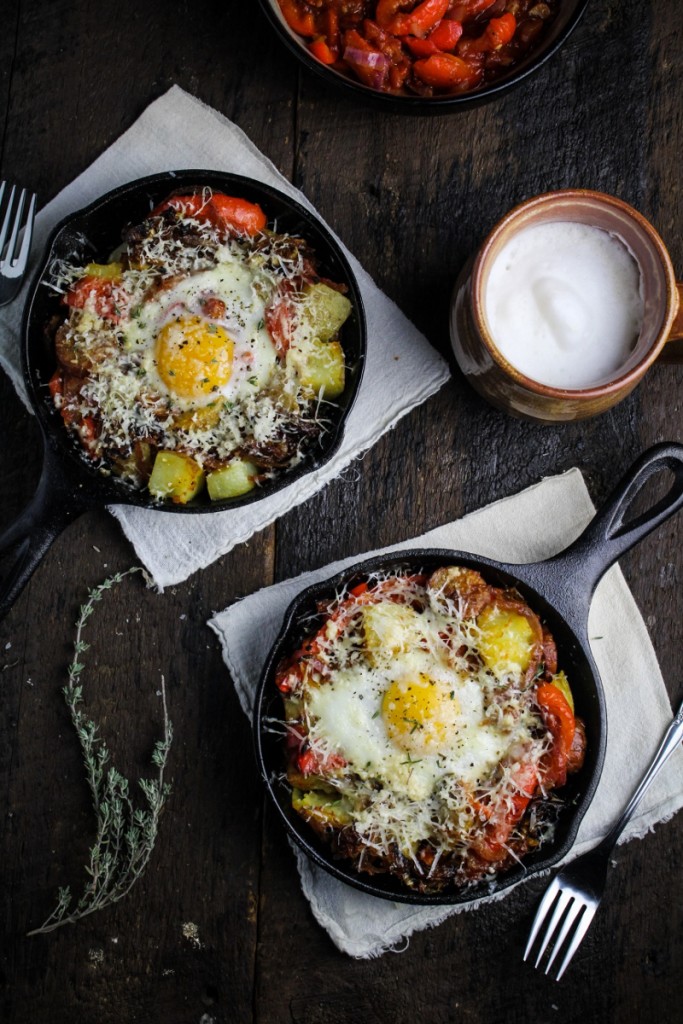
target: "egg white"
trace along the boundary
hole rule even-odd
[[[352,772],[363,778],[375,778],[395,793],[417,800],[430,796],[445,776],[454,776],[464,784],[474,787],[491,772],[504,756],[512,738],[485,718],[484,695],[478,682],[445,665],[429,650],[411,650],[379,666],[361,662],[336,671],[331,681],[309,688],[306,702],[310,718],[310,739],[343,756]],[[422,676],[431,679],[442,695],[443,711],[435,714],[441,734],[435,751],[434,744],[421,745],[421,733],[431,725],[425,721],[406,724],[406,734],[399,744],[387,726],[384,704],[386,692],[394,683],[403,688]],[[452,714],[448,701],[455,702],[457,713]]]
[[[225,252],[223,261],[213,267],[187,276],[167,287],[157,291],[134,309],[134,315],[121,325],[126,351],[137,354],[150,387],[167,396],[181,408],[191,408],[212,403],[221,398],[227,401],[248,400],[265,387],[271,379],[277,363],[275,348],[266,327],[265,310],[268,288],[255,272]],[[230,379],[207,394],[196,393],[190,397],[176,394],[162,378],[158,370],[156,340],[166,325],[189,318],[198,318],[207,323],[207,329],[222,327],[234,344],[232,371]],[[213,298],[221,300],[225,305],[225,315],[211,318],[206,312],[206,301]]]

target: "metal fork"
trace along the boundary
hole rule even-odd
[[[560,951],[567,945],[555,980],[560,980],[589,928],[604,893],[610,856],[620,835],[634,813],[643,796],[666,761],[683,738],[683,704],[682,702],[649,767],[619,819],[597,847],[579,858],[558,874],[547,889],[536,914],[523,958],[527,960],[537,937],[552,909],[552,914],[542,939],[535,963],[537,968],[550,943],[554,938],[554,944],[544,973],[548,975]]]
[[[0,307],[12,301],[19,291],[27,265],[35,216],[36,194],[31,194],[26,215],[24,211],[29,194],[25,188],[17,195],[17,187],[12,185],[3,218],[3,202],[7,184],[4,180],[0,185],[0,216],[2,223],[0,230]],[[18,241],[22,226],[25,231],[19,248]]]

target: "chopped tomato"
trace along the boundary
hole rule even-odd
[[[525,764],[520,767],[514,780],[518,791],[506,798],[503,805],[488,812],[488,806],[484,804],[479,816],[489,818],[482,837],[476,844],[476,851],[482,859],[492,862],[498,861],[505,853],[505,847],[515,826],[519,823],[538,787],[538,772],[533,764]],[[484,807],[488,813],[482,813]]]
[[[346,765],[347,761],[340,755],[336,754],[331,754],[323,755],[309,748],[298,755],[296,759],[297,767],[303,776],[315,775],[319,775],[331,772]]]
[[[51,396],[53,400],[58,396],[61,397],[63,393],[63,374],[61,370],[57,370],[51,378],[48,385]]]
[[[210,297],[204,301],[202,309],[207,318],[214,320],[222,320],[226,315],[226,305],[224,301],[216,297]]]
[[[116,282],[111,279],[88,275],[75,282],[64,297],[64,301],[69,307],[81,309],[90,301],[94,312],[99,316],[114,323],[119,323],[121,312],[113,296],[113,290]]]
[[[295,312],[291,297],[294,285],[286,280],[281,282],[274,295],[265,307],[265,321],[267,329],[275,346],[278,357],[283,359],[289,348],[293,335],[295,323]]]

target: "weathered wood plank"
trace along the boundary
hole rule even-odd
[[[321,494],[206,571],[160,596],[130,579],[97,610],[90,625],[92,675],[85,678],[89,707],[132,777],[143,771],[160,722],[158,684],[164,673],[176,736],[169,766],[174,785],[153,859],[141,884],[117,906],[49,937],[24,937],[50,910],[58,884],[80,885],[92,825],[79,757],[60,694],[78,604],[89,587],[134,562],[134,554],[107,513],[89,513],[61,536],[0,630],[0,673],[4,694],[0,726],[0,787],[3,940],[0,952],[0,1016],[10,1024],[47,1019],[55,1024],[178,1021],[320,1024],[434,1021],[543,1022],[677,1020],[677,979],[683,957],[681,912],[670,899],[683,827],[679,818],[618,852],[604,904],[565,983],[558,986],[520,964],[521,950],[544,880],[537,880],[505,900],[413,937],[406,951],[367,963],[339,954],[314,920],[299,887],[293,856],[278,824],[262,814],[263,796],[253,766],[250,736],[206,619],[230,601],[271,581],[421,532],[577,463],[598,502],[642,447],[662,438],[681,438],[678,368],[661,366],[615,411],[594,421],[549,429],[513,421],[484,405],[458,375]],[[400,116],[340,94],[301,71],[250,5],[119,3],[113,19],[85,2],[42,4],[34,0],[10,5],[11,30],[0,39],[0,112],[5,128],[0,169],[50,197],[108,146],[151,101],[176,82],[233,119],[312,200],[383,288],[448,358],[448,297],[458,269],[500,215],[519,199],[550,188],[582,184],[618,194],[653,217],[681,268],[681,6],[673,0],[645,7],[633,0],[592,5],[571,41],[533,80],[498,103],[453,117]],[[674,520],[622,561],[645,617],[674,696],[683,630],[679,581],[683,575],[683,521]],[[1,463],[6,484],[0,524],[9,521],[32,493],[40,464],[36,428],[3,380],[0,412],[4,441]]]

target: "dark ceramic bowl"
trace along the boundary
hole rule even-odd
[[[264,666],[254,710],[254,732],[258,762],[268,793],[288,833],[314,862],[337,878],[370,895],[416,905],[465,904],[500,891],[554,866],[568,853],[598,785],[604,759],[607,731],[604,695],[600,677],[591,652],[587,632],[588,613],[594,589],[607,568],[646,535],[683,507],[683,445],[665,444],[649,449],[624,478],[581,536],[568,549],[543,562],[519,565],[502,563],[463,552],[444,550],[410,550],[374,558],[351,567],[334,577],[304,590],[289,606],[277,640]],[[280,658],[293,652],[320,622],[317,602],[331,599],[342,586],[352,587],[366,580],[371,572],[431,572],[444,565],[460,565],[480,571],[489,584],[516,589],[550,629],[557,643],[559,664],[571,681],[577,712],[586,725],[587,753],[581,770],[570,777],[562,792],[565,801],[552,841],[526,856],[523,862],[492,880],[464,889],[426,895],[411,891],[390,875],[368,875],[360,873],[347,862],[333,858],[329,850],[291,806],[291,790],[283,779],[285,762],[282,736],[273,732],[269,723],[282,718],[282,698],[275,685],[275,675]],[[669,469],[675,476],[668,494],[636,519],[624,524],[624,518],[637,492],[653,474]]]
[[[187,515],[210,514],[259,502],[327,463],[342,443],[345,424],[359,390],[365,361],[366,328],[362,297],[352,269],[338,242],[316,216],[288,196],[262,183],[230,173],[202,170],[181,170],[157,174],[122,185],[59,223],[50,236],[26,306],[23,329],[22,362],[25,383],[44,441],[44,464],[37,492],[30,504],[0,538],[0,553],[19,544],[15,565],[0,589],[0,616],[5,613],[33,572],[52,540],[72,520],[88,509],[117,504],[133,505],[165,513]],[[54,260],[76,262],[105,261],[119,245],[124,227],[142,222],[153,207],[170,195],[194,190],[207,186],[260,204],[271,226],[276,222],[279,231],[304,237],[314,249],[322,276],[346,285],[353,310],[341,333],[347,365],[346,386],[341,396],[328,406],[328,430],[298,465],[240,497],[212,502],[205,493],[184,505],[160,504],[145,491],[135,490],[114,476],[106,476],[84,459],[80,447],[72,440],[50,398],[47,386],[56,366],[53,342],[45,328],[54,314],[63,314],[60,298],[45,283]]]
[[[562,0],[561,8],[548,33],[530,54],[494,82],[479,89],[452,96],[426,97],[383,93],[367,86],[352,77],[343,74],[317,60],[309,51],[304,40],[290,29],[281,13],[277,0],[259,0],[269,21],[286,47],[310,70],[328,83],[342,88],[350,95],[375,101],[395,111],[430,113],[442,113],[468,109],[503,95],[522,82],[544,64],[563,44],[577,25],[588,4],[588,0]]]

